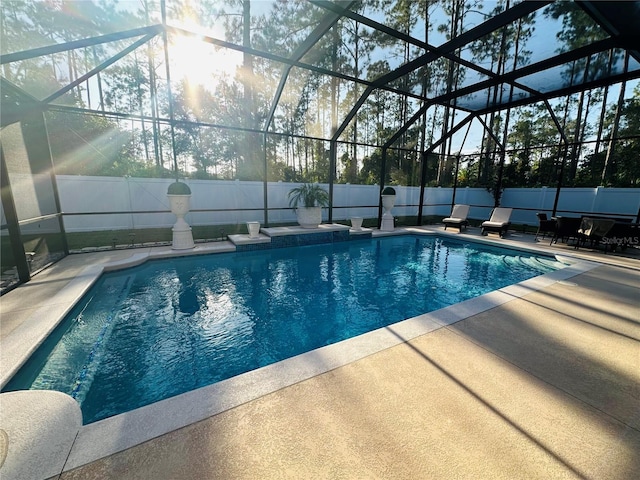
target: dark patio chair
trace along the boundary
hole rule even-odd
[[[548,219],[546,213],[538,212],[536,215],[538,219],[539,223],[538,229],[536,233],[535,239],[536,241],[541,233],[543,240],[547,234],[554,235],[556,230],[556,219]]]
[[[588,216],[582,216],[580,227],[578,231],[578,242],[575,248],[579,248],[580,244],[584,245],[588,240],[591,247],[597,246],[613,227],[616,222],[613,218],[594,217]]]
[[[621,219],[616,222],[603,239],[604,241],[604,249],[605,253],[609,248],[614,252],[619,248],[623,250],[630,246],[640,247],[640,223],[633,223],[629,220],[625,219]]]
[[[557,243],[558,239],[568,244],[571,238],[575,238],[579,242],[579,237],[578,230],[580,227],[582,218],[578,217],[564,217],[560,216],[556,218],[556,229],[552,238],[550,244]]]

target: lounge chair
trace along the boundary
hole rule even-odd
[[[536,233],[535,239],[536,241],[541,233],[543,240],[547,234],[551,234],[552,237],[556,231],[556,219],[548,219],[546,213],[538,212],[536,215],[539,221],[538,229]]]
[[[467,219],[468,214],[470,209],[470,205],[456,204],[453,208],[450,217],[445,218],[441,221],[444,223],[445,227],[444,229],[446,230],[448,226],[454,227],[453,226],[457,227],[461,232],[463,227],[467,227],[469,223]]]
[[[504,237],[510,224],[510,217],[512,212],[512,208],[506,208],[496,207],[492,212],[490,219],[481,224],[482,230],[482,235],[486,235],[490,231],[499,233],[500,237]]]

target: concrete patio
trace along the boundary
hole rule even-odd
[[[396,345],[241,404],[205,419],[52,477],[63,479],[261,479],[265,478],[388,479],[553,479],[558,478],[625,479],[640,478],[640,259],[622,256],[533,242],[533,236],[515,233],[500,241],[506,245],[526,245],[599,263],[595,268],[563,281],[559,281],[405,342],[401,337]],[[117,251],[69,256],[27,284],[2,297],[2,340],[90,263],[115,261],[134,251]],[[447,235],[478,236],[477,228]]]

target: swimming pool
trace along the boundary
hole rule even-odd
[[[509,250],[429,236],[403,236],[265,251],[221,254],[149,262],[141,266],[104,275],[4,389],[56,389],[72,395],[81,405],[85,424],[213,383],[414,316],[450,305],[558,268],[560,264],[547,257],[537,257]]]

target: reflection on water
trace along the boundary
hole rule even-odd
[[[206,385],[427,312],[432,311],[558,268],[556,261],[505,250],[437,238],[401,236],[249,253],[186,257],[150,262],[138,267],[105,274],[70,315],[58,332],[11,383],[9,388],[46,388],[71,393],[81,404],[86,424]]]

